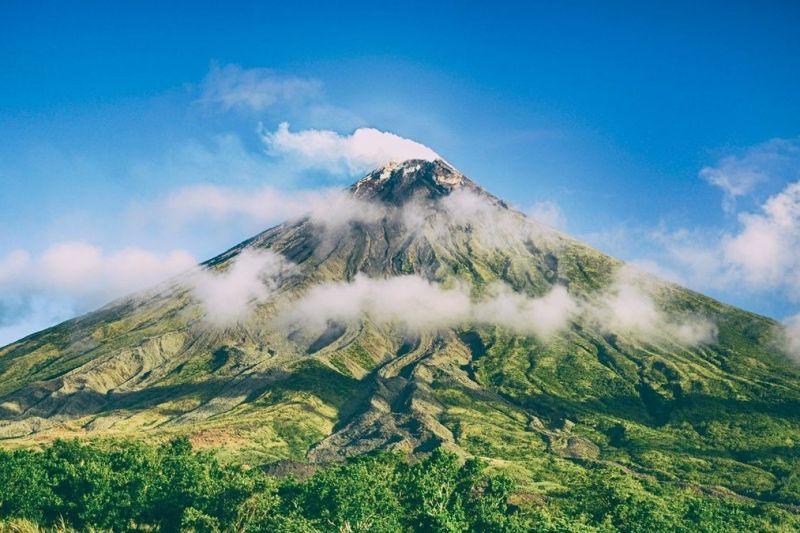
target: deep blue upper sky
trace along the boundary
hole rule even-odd
[[[799,178],[791,163],[738,198],[736,209],[722,210],[722,191],[699,177],[700,170],[777,138],[795,144],[800,130],[800,5],[796,2],[464,2],[340,3],[329,2],[192,2],[64,3],[4,2],[0,17],[0,257],[22,248],[35,256],[60,241],[87,241],[107,251],[133,245],[163,252],[180,245],[202,259],[222,249],[254,228],[245,226],[201,236],[130,229],[130,205],[145,205],[191,183],[254,186],[239,175],[225,176],[229,159],[194,162],[194,172],[185,171],[193,148],[204,147],[213,155],[218,137],[233,134],[252,157],[265,157],[255,129],[260,121],[267,131],[288,119],[293,129],[326,128],[345,134],[360,126],[371,126],[422,142],[498,195],[524,208],[551,201],[564,213],[566,230],[626,259],[668,261],[669,250],[652,248],[653,233],[687,232],[718,240],[742,230],[739,214],[758,211],[765,199]],[[272,69],[281,75],[318,81],[326,113],[310,113],[292,106],[255,112],[214,112],[198,103],[199,88],[213,65]],[[780,283],[739,290],[738,286],[696,281],[687,273],[683,281],[724,299],[780,318],[800,309]],[[354,176],[325,176],[318,172],[287,180],[264,175],[263,182],[302,187],[353,181]],[[0,328],[14,320],[8,302],[4,319],[0,304]],[[0,295],[16,291],[0,277]]]

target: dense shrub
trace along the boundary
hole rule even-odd
[[[134,529],[167,531],[318,532],[400,532],[404,531],[449,532],[474,531],[482,532],[693,531],[724,531],[789,530],[800,525],[795,515],[776,507],[747,505],[644,482],[612,468],[591,469],[561,496],[520,507],[508,503],[516,488],[505,475],[488,475],[482,463],[472,459],[462,462],[453,454],[440,449],[412,463],[398,454],[376,453],[324,468],[305,481],[267,477],[260,470],[221,464],[209,454],[192,450],[189,440],[180,438],[156,447],[133,442],[86,444],[75,441],[58,441],[43,450],[0,451],[0,521],[0,530],[23,531],[20,520],[30,520],[30,531],[36,530],[35,523],[46,527],[124,531]]]

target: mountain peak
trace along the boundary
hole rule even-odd
[[[371,172],[352,186],[351,190],[357,198],[376,200],[398,205],[403,204],[412,199],[433,199],[447,195],[455,189],[464,188],[482,192],[481,188],[444,160],[438,159],[432,161],[421,159],[412,159],[400,162],[391,162]]]

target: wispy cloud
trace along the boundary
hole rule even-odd
[[[317,130],[313,129],[291,132],[288,123],[284,122],[273,132],[262,132],[262,138],[269,152],[277,156],[290,158],[297,164],[304,167],[325,169],[332,172],[353,174],[364,173],[392,161],[402,161],[410,159],[419,159],[434,160],[440,157],[433,150],[422,144],[395,134],[371,128],[360,128],[346,136],[330,130]]]
[[[388,212],[383,206],[356,199],[345,190],[333,188],[312,189],[289,191],[267,186],[252,190],[243,190],[238,188],[208,185],[182,187],[166,198],[157,210],[160,216],[178,224],[186,224],[196,220],[228,221],[233,218],[244,217],[253,220],[262,225],[296,219],[307,216],[315,223],[329,229],[336,229],[350,222],[360,221],[365,222],[378,220]]]
[[[0,258],[0,284],[6,284],[15,281],[21,277],[31,260],[30,253],[25,250],[13,250],[4,257]]]
[[[737,216],[726,227],[703,226],[671,228],[666,221],[655,228],[625,226],[602,239],[603,235],[593,236],[588,240],[611,250],[656,274],[703,291],[711,290],[739,296],[770,295],[766,300],[774,306],[782,307],[800,300],[800,219],[800,138],[787,139],[773,139],[755,146],[739,154],[722,159],[716,166],[704,168],[700,173],[703,178],[722,189],[726,195],[725,208]],[[736,209],[735,199],[744,196],[758,198],[765,189],[775,190],[777,185],[777,191],[753,207]]]
[[[167,253],[159,253],[132,247],[109,252],[89,243],[75,241],[53,244],[36,257],[23,250],[12,251],[1,260],[0,284],[6,287],[36,292],[50,291],[85,301],[87,305],[101,303],[111,298],[151,286],[166,278],[192,268],[196,263],[195,258],[187,251],[177,250]]]
[[[776,179],[783,181],[800,178],[800,138],[788,139],[776,138],[752,147],[737,155],[732,155],[722,158],[716,165],[703,167],[700,172],[700,177],[721,189],[725,195],[723,205],[726,211],[733,212],[737,198],[750,194],[760,184]]]
[[[473,300],[467,287],[447,286],[415,276],[375,279],[360,276],[351,282],[329,283],[313,287],[283,316],[287,324],[302,324],[314,331],[322,330],[330,322],[351,322],[366,316],[379,323],[393,324],[413,332],[443,329],[469,323],[501,326],[518,333],[547,338],[566,327],[570,320],[585,320],[606,331],[647,338],[669,338],[687,345],[710,343],[716,340],[716,326],[705,317],[671,315],[661,309],[654,298],[659,286],[653,279],[631,268],[623,268],[608,291],[587,300],[576,299],[559,285],[540,298],[532,298],[501,284],[489,287],[482,298]],[[469,225],[483,243],[499,247],[519,247],[523,241],[532,240],[542,243],[550,236],[550,245],[559,245],[552,233],[511,211],[499,208],[484,197],[468,191],[459,190],[433,204],[408,203],[399,209],[357,200],[345,192],[332,190],[282,191],[270,188],[248,193],[226,188],[204,186],[185,189],[169,198],[166,210],[176,216],[215,218],[246,216],[263,220],[292,218],[307,215],[322,227],[336,229],[355,221],[371,223],[385,217],[396,217],[407,232],[415,233],[423,223],[447,236],[454,226]],[[244,257],[223,274],[203,273],[193,281],[196,295],[209,311],[212,324],[225,325],[244,319],[252,303],[268,299],[275,276],[284,270],[282,263],[261,257]],[[231,301],[216,302],[218,296]]]
[[[281,74],[271,69],[261,68],[245,69],[238,65],[230,64],[223,66],[213,64],[208,74],[201,83],[201,103],[220,106],[223,110],[244,109],[259,112],[278,105],[298,103],[318,97],[322,90],[322,84],[317,80]]]
[[[800,362],[800,313],[785,320],[784,324],[785,328],[785,348],[790,356],[792,356],[796,361]]]
[[[663,337],[672,338],[686,345],[710,344],[716,342],[718,329],[714,323],[707,318],[698,316],[672,316],[666,313],[657,305],[654,294],[658,289],[657,282],[637,269],[627,266],[622,268],[616,273],[614,282],[601,296],[599,300],[592,304],[587,304],[586,309],[589,319],[601,328],[611,332],[637,335],[644,339]]]
[[[733,231],[692,231],[683,229],[672,231],[659,230],[651,233],[653,241],[660,243],[675,267],[685,272],[685,277],[700,288],[724,288],[735,287],[753,292],[760,292],[779,289],[792,299],[800,298],[800,241],[800,181],[788,185],[781,191],[769,198],[754,212],[742,212],[738,214],[738,227]]]
[[[680,274],[666,267],[655,261],[648,259],[635,259],[627,262],[628,265],[634,268],[653,275],[663,280],[682,285],[686,285],[686,283]]]
[[[530,335],[546,340],[566,329],[571,321],[583,322],[607,332],[627,335],[646,340],[667,339],[691,346],[716,342],[717,326],[706,317],[672,315],[661,309],[654,299],[655,283],[628,269],[622,269],[614,284],[606,291],[591,299],[575,298],[562,286],[556,285],[541,297],[531,297],[500,283],[490,286],[481,298],[473,299],[467,286],[448,286],[413,275],[384,278],[370,278],[359,274],[352,282],[333,282],[314,286],[280,317],[279,324],[301,326],[313,335],[322,332],[329,323],[351,323],[367,318],[378,324],[392,325],[411,333],[431,332],[467,325],[489,325],[504,328],[517,334]]]
[[[519,212],[507,209],[501,209],[486,197],[465,189],[457,189],[439,201],[439,206],[446,214],[444,222],[438,230],[444,234],[454,226],[470,227],[482,244],[499,249],[518,246],[528,241],[534,241],[558,247],[561,243],[560,238],[552,229],[522,216]]]
[[[290,273],[292,265],[281,256],[268,250],[260,251],[244,250],[231,261],[226,270],[219,272],[207,269],[198,270],[186,278],[185,282],[191,289],[194,296],[204,308],[204,318],[212,325],[222,327],[234,324],[248,318],[254,305],[265,302],[273,293],[282,278]]]
[[[532,298],[515,291],[505,285],[496,285],[490,288],[488,296],[474,304],[473,315],[477,322],[502,326],[519,333],[532,334],[545,339],[550,337],[566,327],[569,321],[578,311],[578,304],[563,286],[557,285],[542,297]]]
[[[536,203],[527,210],[526,214],[530,217],[551,227],[557,229],[563,229],[566,225],[566,217],[558,204],[552,201],[543,201]]]
[[[15,339],[19,336],[43,328],[121,296],[150,287],[164,280],[193,268],[197,261],[191,254],[183,250],[162,253],[131,247],[109,252],[89,243],[76,241],[55,243],[36,256],[25,250],[15,250],[0,259],[0,307],[6,316],[0,328],[0,346]]]
[[[334,282],[314,286],[295,304],[286,317],[288,323],[299,323],[314,331],[322,330],[329,321],[349,323],[367,316],[377,323],[391,323],[414,332],[442,329],[466,321],[469,317],[471,304],[467,292],[454,288],[448,289],[415,275],[401,276],[384,279],[373,279],[359,274],[352,282]]]
[[[787,288],[795,298],[800,297],[800,216],[800,181],[790,184],[781,192],[769,198],[761,207],[760,213],[740,213],[741,231],[725,238],[722,244],[724,258],[730,266],[735,277],[744,281],[756,288]]]
[[[366,317],[377,323],[394,325],[408,332],[416,333],[436,331],[468,324],[488,324],[504,327],[519,333],[536,335],[542,338],[548,338],[566,326],[577,306],[565,289],[559,286],[540,298],[533,298],[517,293],[503,285],[494,286],[486,296],[474,301],[470,297],[468,288],[463,286],[446,286],[415,275],[399,276],[381,279],[360,275],[350,282],[335,282],[314,286],[292,306],[281,319],[286,324],[299,324],[313,332],[320,332],[329,322],[350,323]]]

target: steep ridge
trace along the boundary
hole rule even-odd
[[[800,419],[800,373],[776,347],[776,323],[627,268],[619,261],[523,216],[444,162],[414,160],[380,168],[353,185],[330,211],[273,227],[202,265],[208,272],[228,272],[246,254],[276,253],[291,266],[272,278],[269,297],[254,303],[249,314],[233,323],[215,324],[193,288],[192,273],[0,348],[0,436],[10,446],[63,436],[160,438],[185,433],[197,443],[256,464],[288,459],[328,462],[382,447],[424,452],[440,445],[489,459],[501,468],[555,482],[591,462],[611,461],[657,479],[723,487],[744,496],[800,504]],[[474,309],[468,314],[456,306],[421,305],[411,316],[399,306],[412,290],[403,285],[393,301],[373,302],[387,285],[369,285],[402,278],[432,294],[463,295]],[[326,302],[338,307],[326,316],[324,306],[296,307],[320,287],[333,287]],[[368,303],[355,318],[339,308],[357,297]]]

